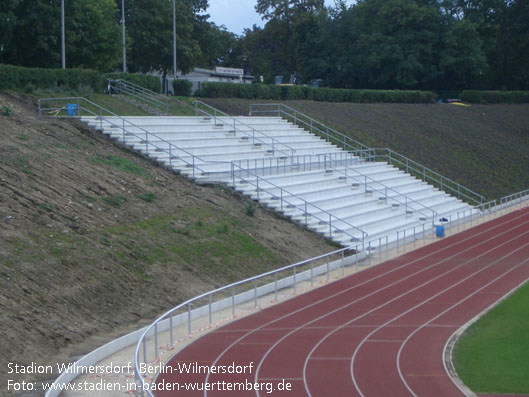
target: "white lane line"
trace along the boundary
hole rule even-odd
[[[429,298],[396,316],[394,318],[383,324],[373,331],[362,340],[355,350],[351,361],[350,370],[353,383],[361,396],[364,396],[357,382],[354,372],[354,363],[360,349],[369,337],[379,330],[383,328],[388,324],[400,318],[421,306],[468,280],[472,278],[476,275],[488,269],[509,256],[529,246],[529,242],[520,247],[512,251],[507,255],[502,257],[464,278],[447,288],[435,294]],[[485,253],[477,257],[470,260],[469,262],[474,260],[506,244],[506,243],[497,246]],[[529,231],[528,231],[509,241],[509,242],[515,240],[519,237],[529,234]]]
[[[417,397],[417,396],[407,382],[403,376],[400,364],[400,360],[403,349],[409,341],[417,332],[426,327],[432,322],[439,318],[461,304],[465,302],[484,289],[488,287],[507,275],[519,267],[529,262],[529,258],[527,258],[514,267],[497,277],[493,280],[478,289],[457,303],[448,308],[431,319],[416,329],[404,340],[399,349],[396,360],[398,369],[399,375],[403,383],[413,396]],[[510,254],[505,256],[506,257],[510,256]]]
[[[222,352],[216,358],[212,365],[214,365],[233,347],[246,337],[270,325],[310,308],[325,302],[338,296],[360,287],[385,276],[407,267],[429,257],[434,254],[444,251],[448,248],[455,247],[468,241],[476,238],[480,236],[491,232],[498,228],[503,227],[508,224],[517,222],[518,220],[527,216],[525,213],[519,216],[513,215],[512,216],[508,215],[502,219],[499,217],[497,221],[490,221],[495,225],[478,233],[474,233],[467,231],[460,234],[469,234],[469,236],[463,239],[457,241],[421,257],[415,259],[410,262],[405,263],[397,267],[357,284],[314,302],[266,323],[250,331],[233,342]],[[205,382],[207,382],[209,378],[209,373],[206,377]],[[207,390],[204,391],[204,396],[207,396]],[[177,351],[174,356],[178,355]]]

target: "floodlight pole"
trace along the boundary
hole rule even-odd
[[[173,11],[173,76],[176,80],[177,69],[176,60],[176,17],[175,4],[175,0],[172,1]]]
[[[125,27],[125,17],[124,4],[124,0],[122,0],[122,43],[123,63],[123,73],[126,73],[127,69],[126,68],[126,56]]]
[[[66,69],[65,52],[65,17],[64,0],[61,0],[61,40],[62,60],[62,69]]]

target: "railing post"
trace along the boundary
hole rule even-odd
[[[235,288],[236,287],[232,286],[232,316],[236,315],[235,314]]]
[[[190,303],[188,303],[187,306],[188,328],[188,336],[192,335],[191,334],[191,310]]]
[[[330,277],[330,269],[329,256],[327,256],[326,268],[327,276],[327,281],[329,281]]]
[[[254,292],[255,308],[259,307],[258,306],[257,295],[257,281],[258,280],[254,279]]]
[[[208,298],[208,302],[209,320],[209,327],[213,326],[212,325],[212,294],[209,294]]]
[[[158,325],[157,321],[154,325],[155,341],[155,360],[157,360],[159,356],[158,351]]]
[[[275,272],[274,275],[274,289],[275,301],[277,301],[278,290],[277,285],[277,272]]]
[[[171,313],[169,318],[169,322],[170,342],[170,346],[171,348],[174,344],[174,340],[173,319],[173,313]]]

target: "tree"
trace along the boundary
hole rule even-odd
[[[464,19],[453,22],[449,28],[444,37],[440,60],[440,68],[442,72],[442,77],[439,86],[444,89],[460,89],[479,88],[486,73],[487,69],[487,63],[485,55],[482,49],[482,41],[478,32],[478,25]]]
[[[269,20],[274,18],[283,19],[287,21],[291,21],[297,17],[304,14],[315,14],[321,12],[325,9],[324,4],[324,0],[258,0],[255,8],[258,13],[262,15],[264,19]]]
[[[344,12],[339,23],[340,30],[336,34],[341,38],[338,42],[335,56],[339,79],[348,87],[382,88],[391,89],[399,88],[403,89],[430,88],[439,76],[439,58],[438,49],[441,45],[442,31],[442,16],[437,7],[421,4],[417,1],[397,0],[364,0]]]
[[[193,36],[199,44],[201,51],[201,56],[196,62],[196,66],[209,67],[216,65],[230,67],[241,67],[243,62],[242,49],[242,44],[240,39],[234,33],[227,31],[225,26],[218,26],[213,23],[206,20],[197,20],[195,24]]]
[[[115,0],[93,0],[89,1],[79,0],[71,0],[66,2],[66,46],[67,62],[70,67],[91,68],[103,71],[108,71],[121,61],[121,29],[115,15],[119,13]]]
[[[16,22],[15,11],[17,3],[17,0],[0,0],[0,63],[4,63],[4,52],[10,53],[12,50],[13,42],[12,38],[13,36],[13,32]]]
[[[173,66],[173,38],[172,15],[172,3],[166,0],[130,0],[126,15],[128,29],[132,42],[132,46],[129,67],[131,72],[143,72],[160,71],[166,74]],[[195,62],[200,56],[200,48],[197,41],[193,37],[193,30],[194,10],[198,7],[202,7],[204,2],[197,3],[196,1],[180,0],[176,2],[176,26],[177,68],[185,73],[190,71]]]
[[[301,69],[311,70],[311,68],[305,68],[298,60],[301,56],[304,60],[309,54],[307,40],[314,38],[314,33],[318,31],[319,18],[326,18],[326,11],[323,0],[258,0],[255,9],[268,21],[263,31],[253,30],[254,47],[269,54],[268,67],[259,67],[259,69],[269,69],[263,74],[286,75],[297,72]],[[260,43],[254,43],[256,38]]]
[[[13,38],[16,38],[16,42],[9,48],[6,56],[9,63],[30,67],[60,67],[61,62],[60,41],[60,0],[51,0],[47,1],[33,0],[25,0],[23,1],[18,1],[15,11],[16,21],[13,31]]]

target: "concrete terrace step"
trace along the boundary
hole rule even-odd
[[[368,234],[368,238],[393,243],[403,228],[431,228],[433,223],[444,217],[455,219],[458,213],[470,212],[472,207],[428,184],[384,162],[370,162],[359,158],[283,119],[276,117],[134,117],[125,118],[112,117],[99,120],[95,117],[81,117],[82,121],[143,154],[198,182],[223,183],[271,208],[282,212],[293,220],[345,246],[355,244],[362,239],[362,230]],[[374,241],[371,247],[375,250],[378,243]],[[438,213],[434,219],[432,210]]]

